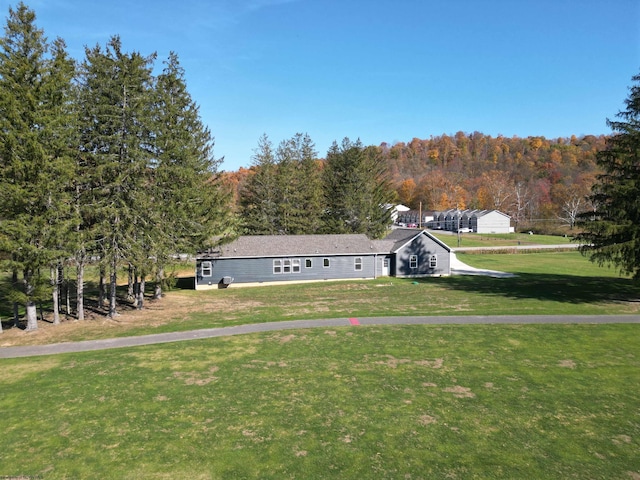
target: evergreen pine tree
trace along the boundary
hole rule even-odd
[[[597,154],[597,162],[604,172],[598,176],[589,199],[597,208],[580,216],[580,225],[584,232],[576,237],[583,243],[582,252],[600,265],[607,264],[616,265],[623,274],[632,274],[636,280],[640,280],[640,74],[631,78],[635,83],[630,89],[630,94],[626,101],[626,109],[618,113],[618,121],[606,121],[615,133],[608,138],[606,148]]]
[[[152,67],[155,56],[145,57],[136,52],[129,54],[123,53],[120,38],[116,36],[111,38],[104,51],[100,46],[85,49],[86,58],[82,67],[80,102],[82,173],[87,179],[81,193],[83,210],[84,227],[91,225],[91,241],[109,275],[109,317],[117,315],[116,291],[118,266],[120,262],[134,263],[141,258],[146,234],[149,202],[147,176],[152,157],[151,144]]]
[[[260,138],[258,148],[255,152],[252,172],[241,195],[242,219],[245,233],[256,234],[309,234],[318,233],[321,224],[322,204],[322,187],[321,170],[314,144],[307,134],[298,133],[290,139],[282,141],[274,152],[272,144],[266,135]]]
[[[321,222],[322,208],[322,183],[315,145],[307,134],[298,133],[291,139],[281,142],[276,153],[278,166],[276,178],[279,195],[278,217],[280,224],[280,232],[286,234],[311,234],[318,233]]]
[[[171,255],[178,253],[196,253],[198,248],[205,248],[213,238],[222,236],[233,227],[228,206],[229,198],[217,182],[215,177],[220,160],[216,160],[213,155],[214,142],[210,130],[202,123],[198,107],[188,92],[183,69],[176,54],[172,52],[165,62],[165,68],[156,80],[153,129],[154,151],[151,173],[153,177],[151,181],[152,202],[149,219],[153,226],[153,240],[146,246],[147,257],[151,256],[156,259],[156,299],[162,295],[161,287],[164,280],[164,269]]]
[[[277,180],[277,167],[273,145],[265,133],[258,141],[258,147],[254,150],[252,170],[241,195],[241,225],[244,233],[256,235],[279,234],[280,222],[278,215],[279,194]]]
[[[42,30],[35,25],[35,13],[21,2],[15,10],[10,8],[4,37],[0,38],[0,164],[0,250],[7,252],[6,267],[15,274],[21,271],[23,287],[20,292],[14,292],[13,297],[22,299],[26,306],[28,331],[37,328],[36,302],[45,299],[50,291],[48,281],[41,274],[62,257],[62,240],[68,215],[65,207],[67,187],[65,183],[70,140],[67,119],[70,84],[73,68],[64,51],[64,44],[58,40],[54,45],[54,58],[48,56],[49,46]]]
[[[77,127],[75,113],[75,103],[73,83],[76,73],[75,62],[67,55],[65,42],[59,38],[53,42],[46,80],[43,85],[43,104],[46,114],[46,119],[43,128],[44,141],[51,160],[47,164],[48,189],[49,193],[47,216],[47,243],[54,257],[49,267],[51,273],[52,297],[54,324],[60,323],[59,312],[61,267],[67,259],[73,256],[75,243],[74,228],[76,222],[73,204],[73,187],[75,176],[75,151],[77,147]]]
[[[389,227],[391,220],[388,205],[393,199],[393,191],[387,176],[386,167],[376,147],[364,147],[359,140],[354,143],[346,137],[340,146],[334,141],[327,155],[326,164],[323,173],[326,208],[324,218],[324,229],[326,233],[364,233],[373,239],[382,236]]]

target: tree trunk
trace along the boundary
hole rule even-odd
[[[82,322],[85,318],[84,307],[84,257],[78,259],[77,268],[77,287],[76,291],[77,311],[77,319]]]
[[[32,283],[32,277],[31,272],[25,271],[23,274],[23,280],[25,287],[25,292],[27,299],[26,303],[27,331],[34,331],[38,329],[37,318],[37,306],[35,302],[32,297],[34,293],[34,286]]]
[[[69,282],[70,281],[65,280],[64,286],[65,298],[66,302],[65,317],[68,320],[71,313],[70,289]]]
[[[16,302],[14,302],[13,307],[14,325],[15,327],[19,327],[19,320],[20,322],[19,313],[19,304]]]
[[[115,318],[117,315],[117,298],[116,294],[117,282],[117,262],[114,254],[114,258],[112,260],[110,280],[109,303],[109,309],[108,318]]]
[[[66,277],[65,269],[63,263],[59,264],[57,273],[58,277],[59,287],[59,301],[60,305],[59,307],[61,311],[64,307],[65,320],[68,320],[70,315],[69,281]]]
[[[29,299],[26,303],[27,329],[26,327],[26,331],[34,331],[38,329],[37,318],[37,307],[35,302]]]
[[[128,272],[128,283],[127,298],[129,301],[133,301],[135,306],[136,295],[135,286],[137,280],[136,273],[134,267],[129,263]]]
[[[146,280],[144,275],[140,277],[140,281],[139,283],[138,290],[137,309],[141,311],[144,307],[144,296]]]
[[[133,308],[138,308],[139,294],[139,290],[140,286],[138,280],[137,269],[133,269],[130,265],[129,272],[128,300],[132,301]]]
[[[59,304],[59,284],[60,286],[59,277],[59,270],[58,266],[51,267],[52,293],[53,325],[60,325]]]
[[[164,270],[162,267],[158,267],[158,269],[156,275],[156,281],[154,291],[154,300],[159,300],[162,296],[163,292],[162,291],[162,283],[164,279]]]
[[[19,306],[18,302],[14,302],[13,305],[13,315],[14,325],[16,328],[19,327]],[[12,284],[14,288],[16,288],[18,284],[18,274],[16,270],[13,270],[12,275]]]
[[[100,267],[99,287],[98,302],[99,308],[102,308],[104,306],[106,298],[106,281],[105,283],[106,274],[105,267],[101,266]]]

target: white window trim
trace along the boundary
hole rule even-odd
[[[311,258],[306,258],[305,261],[305,268],[312,268],[313,266],[313,262]]]
[[[331,265],[330,258],[326,257],[324,258],[323,259],[323,268],[330,268],[330,263]]]
[[[288,258],[281,258],[277,259],[273,259],[273,274],[275,275],[297,273],[301,273],[301,259],[297,258],[292,259]]]
[[[410,255],[409,260],[409,267],[412,269],[417,269],[418,267],[418,256],[416,255]]]
[[[203,261],[201,264],[201,273],[202,277],[211,277],[212,275],[212,262],[210,261]],[[209,273],[204,273],[207,272]]]
[[[354,260],[354,267],[355,271],[362,271],[363,269],[363,258],[361,257],[355,257]]]
[[[291,267],[292,273],[300,273],[301,271],[301,260],[299,259],[292,259],[291,262]]]
[[[437,255],[434,254],[430,256],[429,260],[429,264],[430,268],[434,269],[437,268]]]

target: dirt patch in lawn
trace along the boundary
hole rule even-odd
[[[72,318],[66,320],[62,314],[62,322],[55,326],[45,313],[45,321],[38,321],[38,330],[30,332],[17,328],[5,328],[0,337],[0,347],[49,344],[83,340],[88,339],[108,338],[121,335],[131,329],[145,327],[158,327],[170,323],[178,323],[188,321],[190,314],[196,312],[212,313],[213,323],[216,317],[222,320],[239,311],[244,311],[262,306],[262,303],[243,300],[242,304],[225,297],[213,295],[195,295],[191,292],[179,291],[171,291],[160,300],[146,300],[144,310],[137,310],[128,306],[119,306],[119,316],[113,319],[106,318],[106,312],[87,310],[84,321],[78,321]]]
[[[457,398],[471,398],[475,397],[475,395],[470,388],[459,386],[455,386],[453,387],[449,387],[442,390],[445,392],[451,393]]]
[[[576,369],[576,364],[573,360],[567,359],[559,361],[558,366],[564,368]]]
[[[432,424],[437,423],[437,419],[430,415],[425,415],[427,414],[423,415],[419,418],[419,423],[424,426],[427,426]]]

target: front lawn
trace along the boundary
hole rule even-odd
[[[106,351],[1,361],[0,392],[0,475],[68,479],[108,478],[121,479],[278,479],[291,478],[418,479],[446,478],[543,479],[576,478],[637,479],[640,475],[640,325],[487,325],[433,326],[415,325],[330,328],[266,333]]]

